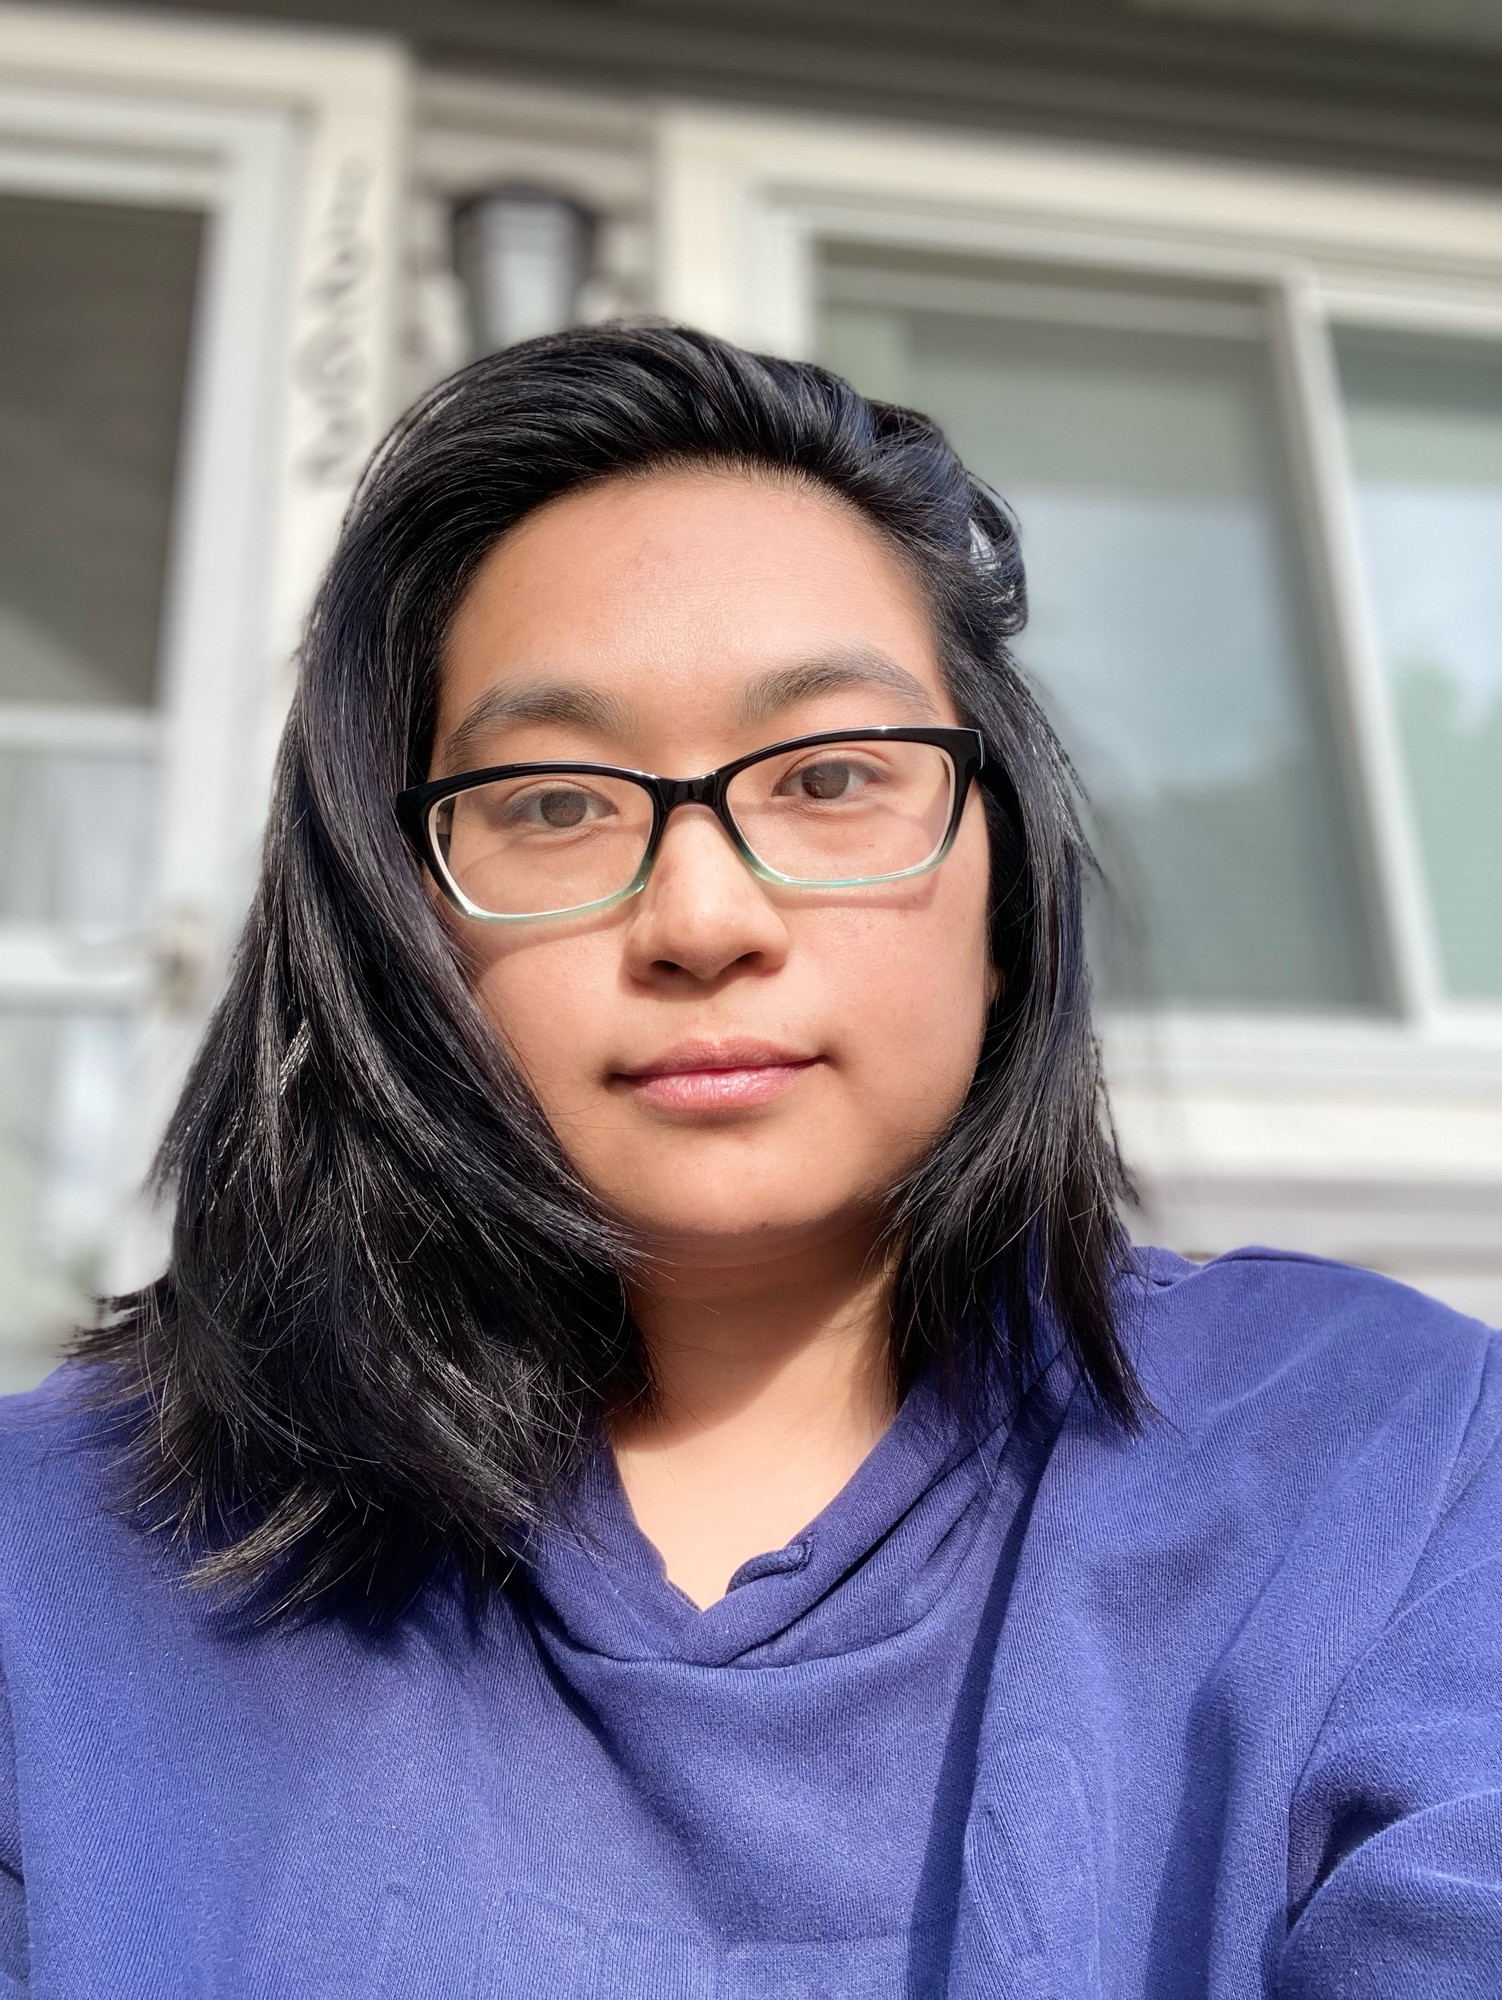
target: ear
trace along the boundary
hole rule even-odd
[[[988,1006],[993,1007],[999,1003],[1005,991],[1005,977],[1000,966],[993,965],[989,968],[988,979]]]

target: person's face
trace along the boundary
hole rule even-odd
[[[972,1077],[995,984],[987,950],[988,850],[982,803],[973,787],[953,849],[937,869],[906,881],[830,891],[767,886],[752,874],[709,809],[685,805],[671,816],[645,889],[605,912],[492,926],[449,912],[478,1000],[523,1073],[575,1168],[611,1211],[678,1263],[745,1264],[809,1249],[872,1223],[884,1192],[929,1149],[960,1105]],[[431,775],[511,762],[577,759],[693,777],[770,742],[822,730],[957,721],[941,675],[932,623],[918,587],[878,532],[836,498],[770,477],[704,470],[616,480],[547,505],[492,549],[459,606],[444,654]]]

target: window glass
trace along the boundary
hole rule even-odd
[[[1502,351],[1458,342],[1415,342],[1354,332],[1338,335],[1337,349],[1371,596],[1397,716],[1447,985],[1458,998],[1502,998]]]
[[[925,410],[943,426],[968,464],[1011,504],[1019,520],[1032,610],[1018,653],[1039,684],[1090,791],[1118,921],[1096,934],[1097,975],[1110,998],[1240,1006],[1340,1007],[1373,1003],[1374,977],[1288,502],[1276,395],[1256,302],[1242,295],[1137,290],[1005,275],[990,281],[831,253],[823,269],[823,355],[869,393]]]
[[[193,213],[0,194],[0,702],[145,705],[152,700],[179,424],[202,222]]]
[[[122,1199],[119,1177],[130,1061],[139,1023],[89,1001],[88,974],[116,972],[148,910],[155,794],[155,708],[162,611],[202,225],[196,213],[9,193],[0,197],[0,1389],[18,1386],[44,1369],[48,1347],[84,1307]],[[79,976],[69,1006],[41,1010],[29,996],[23,971],[38,930]]]
[[[59,1340],[87,1309],[90,1295],[105,1279],[104,1250],[129,1192],[121,1183],[121,1160],[130,1157],[122,1124],[140,1027],[125,1015],[0,1008],[0,1395],[27,1386],[48,1370]]]
[[[109,716],[101,727],[93,717],[49,717],[31,740],[4,742],[5,715],[0,710],[0,923],[61,923],[80,930],[113,929],[140,923],[144,916],[155,802],[150,729],[124,730]],[[79,724],[95,721],[93,730]]]

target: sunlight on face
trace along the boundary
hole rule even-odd
[[[579,1172],[615,1213],[674,1260],[714,1267],[785,1255],[869,1226],[882,1194],[928,1149],[960,1105],[973,1074],[993,987],[986,935],[988,855],[982,803],[972,790],[952,853],[935,871],[901,882],[830,891],[772,887],[754,877],[708,809],[689,805],[673,814],[645,889],[606,912],[502,927],[450,915],[477,994]],[[577,759],[676,776],[696,776],[768,743],[817,731],[883,724],[954,724],[923,595],[877,530],[836,498],[774,477],[704,470],[616,480],[555,502],[526,519],[491,551],[457,611],[443,663],[432,775],[507,763]]]

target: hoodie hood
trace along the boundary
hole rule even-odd
[[[757,1555],[737,1569],[723,1598],[702,1610],[667,1578],[661,1556],[635,1523],[608,1447],[598,1448],[570,1497],[568,1515],[537,1540],[529,1567],[536,1591],[571,1646],[619,1660],[673,1660],[696,1666],[772,1666],[819,1659],[877,1643],[922,1619],[962,1564],[982,1518],[1005,1496],[1011,1417],[987,1429],[967,1425],[926,1379],[913,1386],[887,1431],[829,1506],[784,1547]]]

